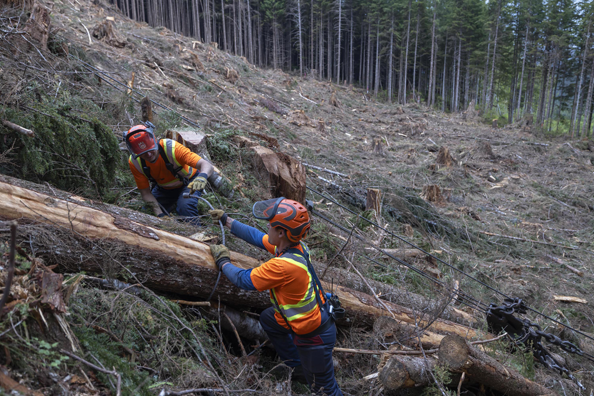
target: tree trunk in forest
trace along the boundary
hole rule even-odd
[[[537,383],[531,381],[525,378],[515,370],[506,367],[490,356],[468,344],[466,340],[459,336],[455,335],[448,335],[441,341],[438,354],[440,363],[445,365],[452,371],[461,373],[464,372],[469,380],[476,381],[504,394],[520,396],[535,396],[556,395],[555,392]]]
[[[338,39],[337,46],[336,69],[336,82],[340,85],[341,77],[340,71],[341,57],[341,43],[342,35],[341,37],[342,27],[342,0],[338,0]]]
[[[224,9],[225,8],[224,1],[225,0],[221,0],[221,18],[222,22],[223,36],[224,50],[228,52],[229,52],[228,47],[227,37],[226,30],[226,25]]]
[[[301,0],[296,0],[297,8],[297,16],[296,14],[297,22],[298,45],[299,47],[299,71],[300,77],[303,77],[303,52],[302,33],[302,29],[301,6]]]
[[[496,27],[495,31],[493,55],[492,60],[491,59],[492,65],[490,79],[488,93],[488,97],[486,105],[487,105],[487,112],[491,109],[493,105],[494,91],[494,84],[495,64],[497,52],[497,48],[498,34],[500,18],[501,4],[501,0],[499,0],[496,21]]]
[[[419,27],[420,17],[420,13],[418,10],[417,15],[417,20],[415,34],[415,48],[414,52],[413,71],[413,80],[412,85],[413,97],[413,101],[417,101],[416,96],[417,91],[421,91],[419,90],[421,89],[417,90],[415,82],[416,82],[416,73],[417,53],[418,41]],[[420,81],[420,72],[419,74],[419,83]]]
[[[405,56],[404,61],[403,87],[403,91],[402,104],[406,105],[407,101],[407,81],[408,61],[408,57],[410,37],[411,8],[412,4],[411,0],[409,0],[408,9],[408,20],[406,38]],[[414,85],[413,88],[414,90]]]
[[[369,20],[368,27],[367,39],[368,39],[367,47],[367,51],[366,82],[366,91],[369,93],[371,80],[370,81],[371,75],[371,24],[371,20]]]
[[[238,0],[232,0],[233,4],[232,9],[233,13],[232,22],[231,20],[233,27],[233,38],[234,54],[238,56],[238,43],[237,36],[238,38],[237,28],[237,24],[236,1]]]
[[[254,54],[253,41],[252,26],[251,9],[250,0],[246,0],[247,22],[247,28],[248,50],[249,52],[248,57],[249,60],[253,65],[254,61]],[[301,15],[300,18],[301,20]]]
[[[157,291],[196,298],[204,298],[209,295],[216,280],[218,272],[208,245],[122,217],[127,214],[136,219],[146,219],[154,224],[162,223],[151,217],[117,207],[102,205],[102,210],[93,209],[94,202],[64,192],[53,190],[52,196],[26,188],[18,187],[21,183],[46,192],[46,187],[0,175],[0,219],[19,221],[19,235],[33,245],[38,244],[36,255],[50,265],[55,263],[68,270],[102,273],[115,278],[120,274]],[[431,317],[419,318],[419,313],[384,300],[380,304],[374,297],[334,284],[334,290],[351,319],[351,323],[371,324],[376,317],[388,314],[397,321],[414,331],[415,322],[420,327],[428,325]],[[223,275],[214,294],[214,300],[220,299],[227,304],[263,309],[271,305],[267,293],[262,292],[238,290]],[[479,336],[473,329],[437,318],[420,338],[423,343],[434,346],[444,337],[431,331],[436,331],[474,338]],[[260,265],[260,261],[231,251],[231,261],[240,268],[253,268]],[[330,285],[322,281],[323,288],[330,290]]]
[[[310,73],[313,73],[313,69],[315,69],[314,56],[314,28],[315,24],[314,15],[314,0],[310,0],[310,54],[309,65]]]
[[[446,33],[445,39],[444,58],[444,62],[442,78],[442,90],[441,94],[442,100],[442,112],[445,112],[446,108],[446,74],[447,54],[447,50],[448,42],[447,31]]]
[[[328,15],[328,21],[327,25],[328,27],[327,32],[328,30],[327,52],[327,79],[332,82],[332,53],[333,55],[332,46],[332,33],[331,12],[329,12]]]
[[[351,2],[351,6],[350,31],[350,41],[349,62],[349,84],[353,84],[354,74],[354,62],[353,43],[354,39],[353,20],[353,5]]]
[[[487,102],[487,88],[489,79],[489,75],[488,68],[490,55],[491,37],[491,30],[489,33],[487,53],[487,57],[484,69],[483,85],[483,89],[481,97],[482,97],[482,103],[481,103],[483,111],[486,112],[487,110],[486,106]]]
[[[461,58],[461,48],[462,40],[459,38],[457,58],[456,82],[455,83],[454,107],[453,111],[458,113],[459,95],[460,80]]]
[[[464,90],[464,99],[463,110],[468,108],[469,99],[470,95],[469,90],[470,92],[470,54],[468,50],[468,48],[466,48],[467,63],[465,79]]]
[[[536,124],[541,127],[545,114],[545,104],[547,93],[548,82],[550,57],[549,50],[549,44],[548,42],[545,51],[545,57],[544,61],[542,65],[542,70],[541,89],[539,102],[536,120]]]
[[[321,8],[320,13],[320,21],[319,42],[319,79],[322,80],[323,78],[324,53],[324,45],[323,47],[324,42],[323,33],[324,33],[323,24],[323,11]]]
[[[375,56],[376,54],[375,71],[375,75],[374,96],[377,98],[380,82],[380,51],[379,28],[380,22],[379,17],[377,21],[376,36],[376,49]]]
[[[391,20],[390,39],[389,61],[388,72],[387,70],[388,76],[388,102],[392,104],[392,90],[393,80],[392,82],[393,74],[393,42],[394,16],[392,12]]]
[[[429,81],[427,101],[427,106],[432,106],[434,102],[434,81],[433,77],[435,73],[435,64],[434,60],[435,48],[435,38],[436,12],[434,9],[433,16],[432,28],[431,39],[431,57],[430,62]]]
[[[586,66],[586,60],[588,55],[590,34],[591,22],[589,22],[587,32],[585,46],[583,53],[582,64],[581,70],[576,89],[577,91],[577,95],[575,105],[572,110],[571,129],[571,137],[573,140],[575,129],[575,119],[579,111],[579,107],[580,103],[582,86],[583,86],[584,77],[584,73]],[[579,135],[579,126],[578,129],[578,137]]]
[[[585,113],[588,118],[588,122],[584,124],[585,130],[583,136],[588,137],[590,136],[590,129],[592,110],[592,100],[594,88],[594,62],[592,62],[591,72],[589,86],[586,103],[585,109]]]
[[[521,119],[522,115],[520,112],[521,104],[522,90],[524,73],[527,54],[527,53],[529,25],[527,22],[524,44],[523,59],[522,63],[522,67],[520,76],[520,80],[518,89],[517,104],[517,119]]]

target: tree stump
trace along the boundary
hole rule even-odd
[[[283,196],[286,198],[295,200],[305,204],[306,182],[306,178],[305,167],[297,160],[284,153],[276,153],[269,149],[261,146],[254,146],[252,149],[254,153],[253,163],[255,172],[260,180],[264,181],[268,186],[268,190],[271,198]]]
[[[421,196],[425,201],[437,204],[444,202],[440,187],[436,185],[427,185],[423,187],[423,191],[421,195]]]
[[[320,119],[319,118],[317,128],[320,133],[325,133],[325,124],[324,120]]]
[[[492,128],[497,128],[498,126],[498,121],[497,119],[493,119],[492,122]]]
[[[126,41],[119,37],[112,21],[107,19],[97,25],[93,30],[92,35],[99,40],[103,41],[109,45],[117,48],[121,48],[126,45]]]
[[[454,160],[448,148],[444,146],[442,146],[439,150],[437,155],[436,162],[439,165],[447,167],[451,167],[453,165],[454,161]]]
[[[204,72],[205,70],[205,68],[203,64],[200,60],[198,56],[195,52],[190,52],[190,54],[189,55],[191,64],[195,67],[197,71]]]
[[[39,42],[43,50],[47,50],[47,44],[49,36],[51,22],[49,9],[40,3],[35,3],[30,17],[25,27],[25,31],[35,40]]]
[[[382,139],[379,137],[374,137],[373,139],[372,146],[372,150],[374,154],[378,155],[383,156],[383,154]]]
[[[457,335],[448,335],[441,341],[438,354],[440,362],[447,365],[450,370],[456,372],[465,372],[469,379],[476,381],[504,394],[520,396],[532,396],[557,395],[552,390],[548,389],[541,385],[527,379],[516,371],[504,366],[496,360],[468,344],[463,338]]]
[[[340,102],[337,98],[336,93],[335,91],[332,91],[329,104],[337,108],[340,107]]]
[[[165,132],[165,137],[176,141],[207,160],[210,161],[210,156],[208,152],[206,140],[206,136],[202,133],[192,129],[172,129]]]
[[[227,67],[225,68],[226,72],[226,78],[230,83],[235,84],[239,78],[239,75],[237,71],[232,68]]]
[[[366,196],[366,210],[374,210],[378,217],[381,213],[381,191],[378,189],[368,188]]]
[[[142,115],[141,115],[143,123],[148,121],[152,123],[153,122],[152,103],[148,98],[149,97],[145,97],[140,101],[141,111]]]

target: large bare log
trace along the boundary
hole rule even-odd
[[[207,298],[216,282],[217,270],[207,245],[188,238],[118,216],[117,210],[102,211],[84,205],[79,196],[61,200],[65,193],[52,196],[10,184],[11,178],[0,175],[0,219],[14,219],[19,221],[21,237],[40,239],[45,247],[35,253],[49,262],[74,270],[101,273],[114,277],[125,277],[127,281],[133,280],[157,291],[198,298]],[[439,345],[444,334],[457,334],[470,338],[477,338],[475,330],[445,320],[421,317],[411,310],[386,301],[382,306],[370,295],[341,286],[334,285],[334,289],[346,309],[349,320],[364,324],[371,324],[376,317],[388,314],[383,305],[389,308],[395,320],[414,329],[416,324],[422,328],[431,324],[420,338],[426,347]],[[229,305],[247,306],[262,310],[270,305],[267,293],[240,290],[222,276],[214,297]],[[254,268],[260,264],[257,260],[235,252],[231,252],[231,260],[241,268]],[[324,287],[330,291],[330,285],[323,283]],[[143,218],[138,212],[134,217]]]
[[[438,355],[441,364],[446,364],[453,372],[465,372],[469,379],[474,380],[505,394],[520,396],[530,396],[557,395],[555,392],[524,377],[516,371],[506,367],[493,358],[473,347],[463,338],[457,335],[452,334],[444,337],[440,344]]]

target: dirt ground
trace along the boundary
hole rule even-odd
[[[390,232],[422,248],[443,261],[422,258],[409,261],[441,279],[448,286],[462,291],[484,305],[501,304],[505,296],[521,298],[535,310],[591,336],[594,332],[594,313],[592,293],[594,244],[594,188],[590,182],[594,172],[594,145],[589,141],[576,141],[545,135],[536,128],[492,128],[477,117],[470,121],[460,115],[444,114],[415,103],[400,106],[379,101],[360,88],[296,76],[279,70],[262,70],[238,57],[162,28],[154,29],[123,17],[113,5],[83,0],[55,0],[52,5],[52,37],[69,44],[71,56],[45,55],[56,70],[82,69],[75,46],[83,51],[87,62],[113,79],[99,87],[80,81],[80,95],[106,101],[123,96],[128,84],[134,72],[132,98],[139,99],[145,95],[203,128],[209,135],[258,133],[278,140],[279,150],[302,161],[307,167],[308,198],[318,212],[349,230],[360,220],[334,201],[354,210],[370,187],[381,190],[383,211],[369,218],[386,230],[365,224],[359,235],[380,248],[401,249],[411,247]],[[348,233],[316,216],[310,243],[316,267],[322,271],[342,247],[342,254],[333,263],[334,277],[357,282],[346,257],[355,262],[364,276],[387,286],[383,297],[397,302],[399,294],[389,295],[392,287],[432,299],[445,299],[432,282],[418,279],[406,268],[373,251],[368,256],[385,265],[375,265],[360,253],[370,247],[350,238]],[[362,377],[371,373],[373,362],[357,356],[337,356],[344,373],[341,378],[350,394],[376,393],[380,390],[378,383],[356,383]],[[575,343],[589,354],[594,354],[594,342],[532,311],[527,316],[543,328]],[[594,362],[554,349],[572,372],[591,388]],[[575,394],[585,394],[572,382],[538,365],[536,378],[553,388]],[[363,337],[354,330],[340,330],[340,346],[372,349],[379,346],[371,336]],[[248,167],[231,164],[218,164],[249,199]],[[116,38],[99,40],[91,34],[107,17],[112,18]],[[454,301],[454,305],[484,326],[484,312]],[[116,134],[130,124],[124,116],[113,128]],[[166,117],[167,110],[154,106],[156,117]],[[562,297],[575,297],[582,302],[564,302]],[[132,110],[129,116],[138,122],[139,112]],[[5,75],[4,85],[16,82]],[[251,136],[265,146],[270,142]],[[331,104],[333,94],[338,101]]]

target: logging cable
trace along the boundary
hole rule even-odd
[[[507,299],[512,298],[495,288],[488,285],[476,278],[439,258],[400,236],[390,231],[376,223],[364,217],[333,199],[308,186],[306,188],[316,194],[340,207],[377,228],[378,228],[414,248],[433,258],[437,261],[453,269],[463,275],[473,280]],[[436,279],[431,279],[432,277],[424,272],[386,252],[379,247],[369,244],[376,250],[404,265],[423,276],[439,284],[442,284]],[[534,313],[554,322],[591,340],[594,340],[594,337],[563,323],[528,306],[526,308]],[[348,233],[350,231],[343,227],[338,225],[325,216],[316,211],[311,211],[326,221],[338,226],[342,230]],[[463,297],[471,301],[475,301],[480,305],[487,305],[468,296]],[[458,292],[458,296],[462,296],[464,293]]]
[[[205,301],[211,301],[211,300],[218,285],[220,280],[222,271],[219,269],[216,281],[214,286],[207,300]],[[225,245],[226,243],[224,226],[221,220],[218,220],[221,229],[222,241],[222,245]],[[196,197],[205,202],[212,209],[210,210],[214,210],[214,208],[209,201],[204,198],[200,196],[195,196],[194,194],[194,197]]]

